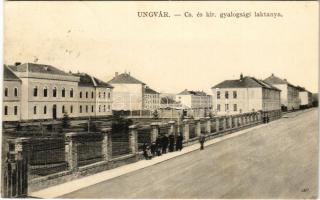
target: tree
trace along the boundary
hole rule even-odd
[[[69,128],[70,126],[70,119],[67,113],[65,112],[62,119],[62,127],[65,128]]]

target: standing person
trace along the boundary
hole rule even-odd
[[[176,145],[176,150],[177,150],[181,151],[183,147],[183,137],[181,133],[177,136]]]
[[[173,152],[174,150],[174,135],[170,134],[169,137],[169,152]]]
[[[169,139],[167,135],[164,135],[162,138],[162,154],[168,153],[167,152],[168,145],[169,143]]]
[[[200,150],[203,150],[204,149],[205,135],[204,133],[201,133],[199,137],[199,141],[201,146],[200,145]]]
[[[143,156],[144,154],[145,159],[148,159],[147,151],[147,147],[146,143],[143,143],[143,148],[142,146],[143,152]]]
[[[154,142],[152,142],[151,146],[151,150],[150,148],[152,156],[154,157],[156,154],[156,143]]]
[[[147,156],[147,160],[153,159],[152,158],[152,154],[149,146],[147,146],[146,150]]]
[[[162,141],[160,136],[158,136],[156,140],[156,150],[157,156],[161,156],[162,146]]]

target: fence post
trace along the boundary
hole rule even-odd
[[[187,142],[189,139],[189,125],[188,121],[189,123],[188,119],[184,119],[183,122],[184,126],[183,133],[184,140]]]
[[[158,127],[159,127],[158,123],[151,123],[151,129],[152,127],[151,134],[151,142],[155,142],[157,137],[159,133],[158,132]]]
[[[195,131],[196,137],[199,137],[201,133],[201,122],[199,118],[198,118],[194,120],[196,125],[196,130]]]
[[[211,133],[211,118],[209,117],[204,118],[206,119],[206,133],[209,134]]]
[[[113,129],[109,128],[105,128],[101,130],[102,134],[103,134],[102,147],[102,152],[103,160],[106,161],[110,160],[112,157],[112,151],[110,151],[111,148],[113,148],[108,145],[111,144],[111,130]]]
[[[76,133],[72,132],[65,134],[65,144],[66,162],[67,160],[69,170],[73,171],[77,169],[78,165],[78,159],[77,144],[73,137],[74,135],[75,137]]]
[[[138,153],[138,138],[137,129],[136,125],[133,125],[129,126],[129,148],[131,149],[131,153],[134,154]]]
[[[223,118],[223,130],[226,130],[227,124],[226,126],[227,121],[227,117],[225,115]]]
[[[232,129],[232,121],[233,119],[231,115],[230,115],[228,119],[229,123],[229,129]]]
[[[216,119],[216,132],[217,134],[220,130],[220,119],[218,116]]]
[[[169,134],[171,134],[175,136],[176,136],[175,129],[175,121],[170,121],[168,122],[170,127]]]
[[[235,115],[234,118],[234,122],[235,128],[238,128],[238,115]]]

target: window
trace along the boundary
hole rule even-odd
[[[81,114],[82,112],[82,106],[80,104],[79,111]]]
[[[61,92],[63,98],[64,96],[65,98],[65,91],[66,91],[64,87],[62,90],[62,94]]]
[[[70,97],[73,98],[73,88],[71,88],[70,93]]]
[[[14,115],[17,115],[18,113],[18,106],[14,106]]]
[[[225,98],[228,99],[229,98],[229,94],[228,91],[225,91]]]
[[[225,104],[225,111],[228,111],[229,109],[229,105],[227,104]]]
[[[47,114],[47,107],[45,105],[44,108],[43,113],[46,114]]]
[[[79,95],[80,97],[81,99],[82,97],[82,93],[81,91]]]
[[[48,90],[46,86],[43,91],[43,96],[46,97],[48,96]]]
[[[57,88],[55,86],[53,89],[53,94],[52,92],[53,96],[52,94],[53,97],[57,97]]]
[[[65,106],[63,104],[62,109],[62,113],[65,113]]]
[[[4,109],[4,115],[8,115],[8,106],[5,106]]]
[[[33,109],[35,115],[36,113],[37,115],[37,107],[35,105]]]
[[[217,91],[217,99],[220,99],[220,91]]]
[[[91,94],[91,98],[94,98],[94,92],[92,90]]]
[[[220,111],[221,110],[220,105],[221,104],[217,104],[217,111]]]
[[[4,92],[4,96],[7,97],[8,97],[8,94],[9,92],[8,88],[5,88]]]
[[[101,97],[101,93],[100,91],[98,95],[99,97],[100,99]]]
[[[73,106],[71,104],[70,109],[70,113],[73,113]]]
[[[106,105],[104,105],[104,112],[106,112]]]
[[[36,86],[33,91],[33,96],[36,97],[38,96],[38,88]]]
[[[108,99],[112,98],[111,97],[111,93],[109,91],[108,93]]]
[[[88,105],[86,105],[86,113],[88,113]]]
[[[92,104],[91,108],[91,112],[94,112],[94,106]]]
[[[14,96],[17,97],[18,95],[18,88],[14,88]]]
[[[236,99],[237,97],[237,91],[233,91],[233,98]]]
[[[104,91],[103,96],[103,98],[106,98],[106,93]]]
[[[99,105],[99,112],[101,112],[101,105]]]
[[[88,92],[86,92],[86,98],[88,98]]]
[[[234,104],[233,106],[233,110],[236,111],[237,111],[237,104]]]

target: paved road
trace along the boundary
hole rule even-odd
[[[196,151],[144,169],[121,176],[77,191],[64,196],[64,198],[313,198],[317,198],[318,138],[318,114],[316,109],[306,112],[288,114],[289,118],[285,118],[272,122],[267,126],[221,142],[208,147],[203,151]]]

